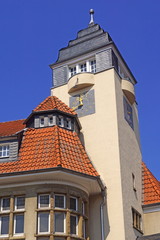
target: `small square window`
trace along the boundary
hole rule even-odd
[[[76,65],[75,67],[69,68],[70,72],[70,77],[71,77],[77,73],[76,70]]]
[[[1,216],[0,219],[0,235],[3,235],[3,237],[6,236],[7,237],[9,233],[9,215],[3,215],[5,216]]]
[[[38,202],[38,208],[49,208],[50,206],[50,195],[46,194],[42,194],[44,195],[39,195]]]
[[[4,146],[0,146],[0,158],[7,157],[9,157],[9,145],[2,145]]]
[[[80,67],[81,72],[86,72],[87,71],[87,67],[85,62],[84,64],[81,64]]]
[[[2,198],[1,201],[1,211],[9,211],[10,209],[10,198]]]
[[[90,63],[90,71],[93,73],[97,72],[96,71],[96,60],[91,60]]]
[[[38,214],[38,233],[49,233],[49,229],[51,227],[49,226],[50,218],[49,212],[42,212]]]
[[[61,212],[55,212],[55,232],[60,233],[64,233],[65,231],[65,213]]]
[[[70,200],[70,209],[76,211],[77,211],[78,208],[77,203],[77,198],[73,197],[71,197]]]
[[[15,210],[24,210],[25,208],[25,197],[23,196],[19,196],[15,198]]]
[[[65,196],[63,195],[55,195],[55,208],[65,208]]]
[[[66,128],[71,129],[71,119],[67,118],[66,119]]]
[[[74,215],[71,215],[70,218],[70,233],[73,234],[77,235],[78,233],[78,217]]]
[[[20,235],[24,233],[24,214],[17,214],[15,215],[14,216],[14,234],[16,235]]]

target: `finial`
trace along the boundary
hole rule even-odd
[[[94,24],[94,10],[92,9],[90,9],[90,16],[91,18],[89,24],[90,25]]]

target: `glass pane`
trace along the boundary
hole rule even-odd
[[[23,196],[19,196],[21,197],[17,197],[16,200],[16,209],[24,209],[25,207],[25,197]]]
[[[64,232],[64,224],[65,214],[63,213],[56,212],[55,215],[55,232]]]
[[[3,198],[2,201],[2,209],[3,211],[11,209],[10,208],[10,198]]]
[[[49,207],[49,199],[50,199],[49,195],[40,195],[39,198],[40,204],[40,208]]]
[[[64,208],[65,207],[64,204],[64,196],[62,195],[55,195],[55,207],[60,208]]]
[[[1,235],[4,234],[2,235],[6,234],[5,235],[9,233],[9,216],[2,216],[1,219]]]
[[[55,237],[54,240],[65,240],[66,238],[59,237]]]
[[[77,234],[76,227],[77,229],[77,216],[75,216],[71,215],[70,218],[70,233],[73,234]]]
[[[15,215],[15,220],[14,218],[15,222],[14,220],[15,226],[15,234],[22,233],[24,233],[24,215],[22,214],[20,215]]]
[[[77,208],[77,199],[75,198],[70,198],[70,208],[71,210],[75,210],[76,212]]]
[[[49,240],[49,237],[40,237],[36,240]]]
[[[39,213],[39,232],[49,232],[49,213]]]

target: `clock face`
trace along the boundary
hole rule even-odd
[[[79,118],[87,115],[94,114],[95,112],[95,101],[94,90],[89,90],[91,91],[86,91],[80,94],[77,94],[71,97],[70,98],[70,108],[74,109],[77,113]]]

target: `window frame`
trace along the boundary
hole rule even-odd
[[[0,145],[0,153],[1,151],[2,155],[0,155],[0,159],[3,158],[8,158],[10,155],[10,145],[8,144],[2,144],[4,145]],[[7,155],[4,155],[4,151],[6,154]],[[4,148],[4,147],[6,147],[5,151]]]
[[[142,233],[142,216],[138,211],[133,208],[132,209],[132,223],[134,228]]]
[[[63,224],[64,228],[64,232],[56,232],[56,228],[55,230],[56,224],[54,224],[54,231],[55,234],[62,234],[62,235],[66,234],[66,212],[61,211],[59,212],[60,211],[55,211],[54,216],[54,223],[56,222],[56,213],[63,213],[64,217]]]
[[[49,126],[53,126],[54,124],[54,119],[53,115],[49,115],[48,118],[48,124]],[[51,117],[52,119],[52,124],[50,121]]]
[[[4,212],[8,213],[6,212],[10,212],[10,197],[2,197],[0,200],[0,212],[4,213]],[[3,203],[3,199],[9,199],[9,209],[5,210],[3,210],[2,205],[3,207],[2,201]]]
[[[18,213],[14,214],[13,223],[13,235],[16,236],[20,236],[24,235],[24,221],[25,221],[24,217],[25,219],[24,212],[20,213]],[[16,216],[18,216],[19,215],[23,215],[23,232],[21,233],[17,233],[15,232],[16,228]]]
[[[38,209],[50,209],[51,203],[50,204],[51,195],[47,193],[45,194],[46,193],[43,194],[39,194],[38,197]],[[43,196],[44,196],[47,195],[49,196],[49,206],[47,207],[40,207],[40,197]]]
[[[44,127],[45,125],[45,117],[44,116],[40,116],[39,119],[39,124],[40,128]],[[43,125],[41,122],[42,118],[43,120]]]
[[[25,196],[21,195],[23,196],[15,196],[14,201],[14,210],[18,212],[19,211],[24,211],[25,209]],[[24,197],[24,208],[20,208],[19,210],[17,207],[17,198],[19,198],[20,197]]]
[[[62,115],[58,115],[58,126],[63,127],[64,127],[64,117]]]
[[[0,238],[3,237],[9,237],[9,227],[10,215],[8,214],[4,214],[6,215],[0,215]],[[6,216],[4,217],[8,216],[9,221],[8,222],[8,234],[2,234],[2,217]]]
[[[65,209],[66,207],[66,195],[62,194],[54,194],[54,208],[57,209]],[[63,196],[64,198],[64,207],[63,208],[57,207],[55,205],[55,197],[57,196]]]
[[[71,219],[70,222],[70,234],[73,236],[78,236],[78,215],[72,214],[70,214],[70,220],[72,215],[74,217],[76,218],[76,233],[71,233]]]
[[[50,234],[50,212],[48,211],[43,211],[41,212],[42,211],[38,212],[38,219],[37,223],[38,223],[37,227],[37,231],[39,235],[46,234]],[[48,232],[42,232],[38,231],[40,230],[40,214],[44,214],[42,213],[48,213]]]
[[[66,128],[71,130],[72,128],[72,123],[71,118],[66,118]],[[68,126],[67,127],[67,125],[68,125]]]
[[[77,210],[73,209],[70,208],[71,211],[73,211],[77,212],[78,210],[78,198],[73,196],[70,196],[70,200],[71,198],[76,200],[76,209]],[[70,206],[69,205],[69,207],[70,207]]]

